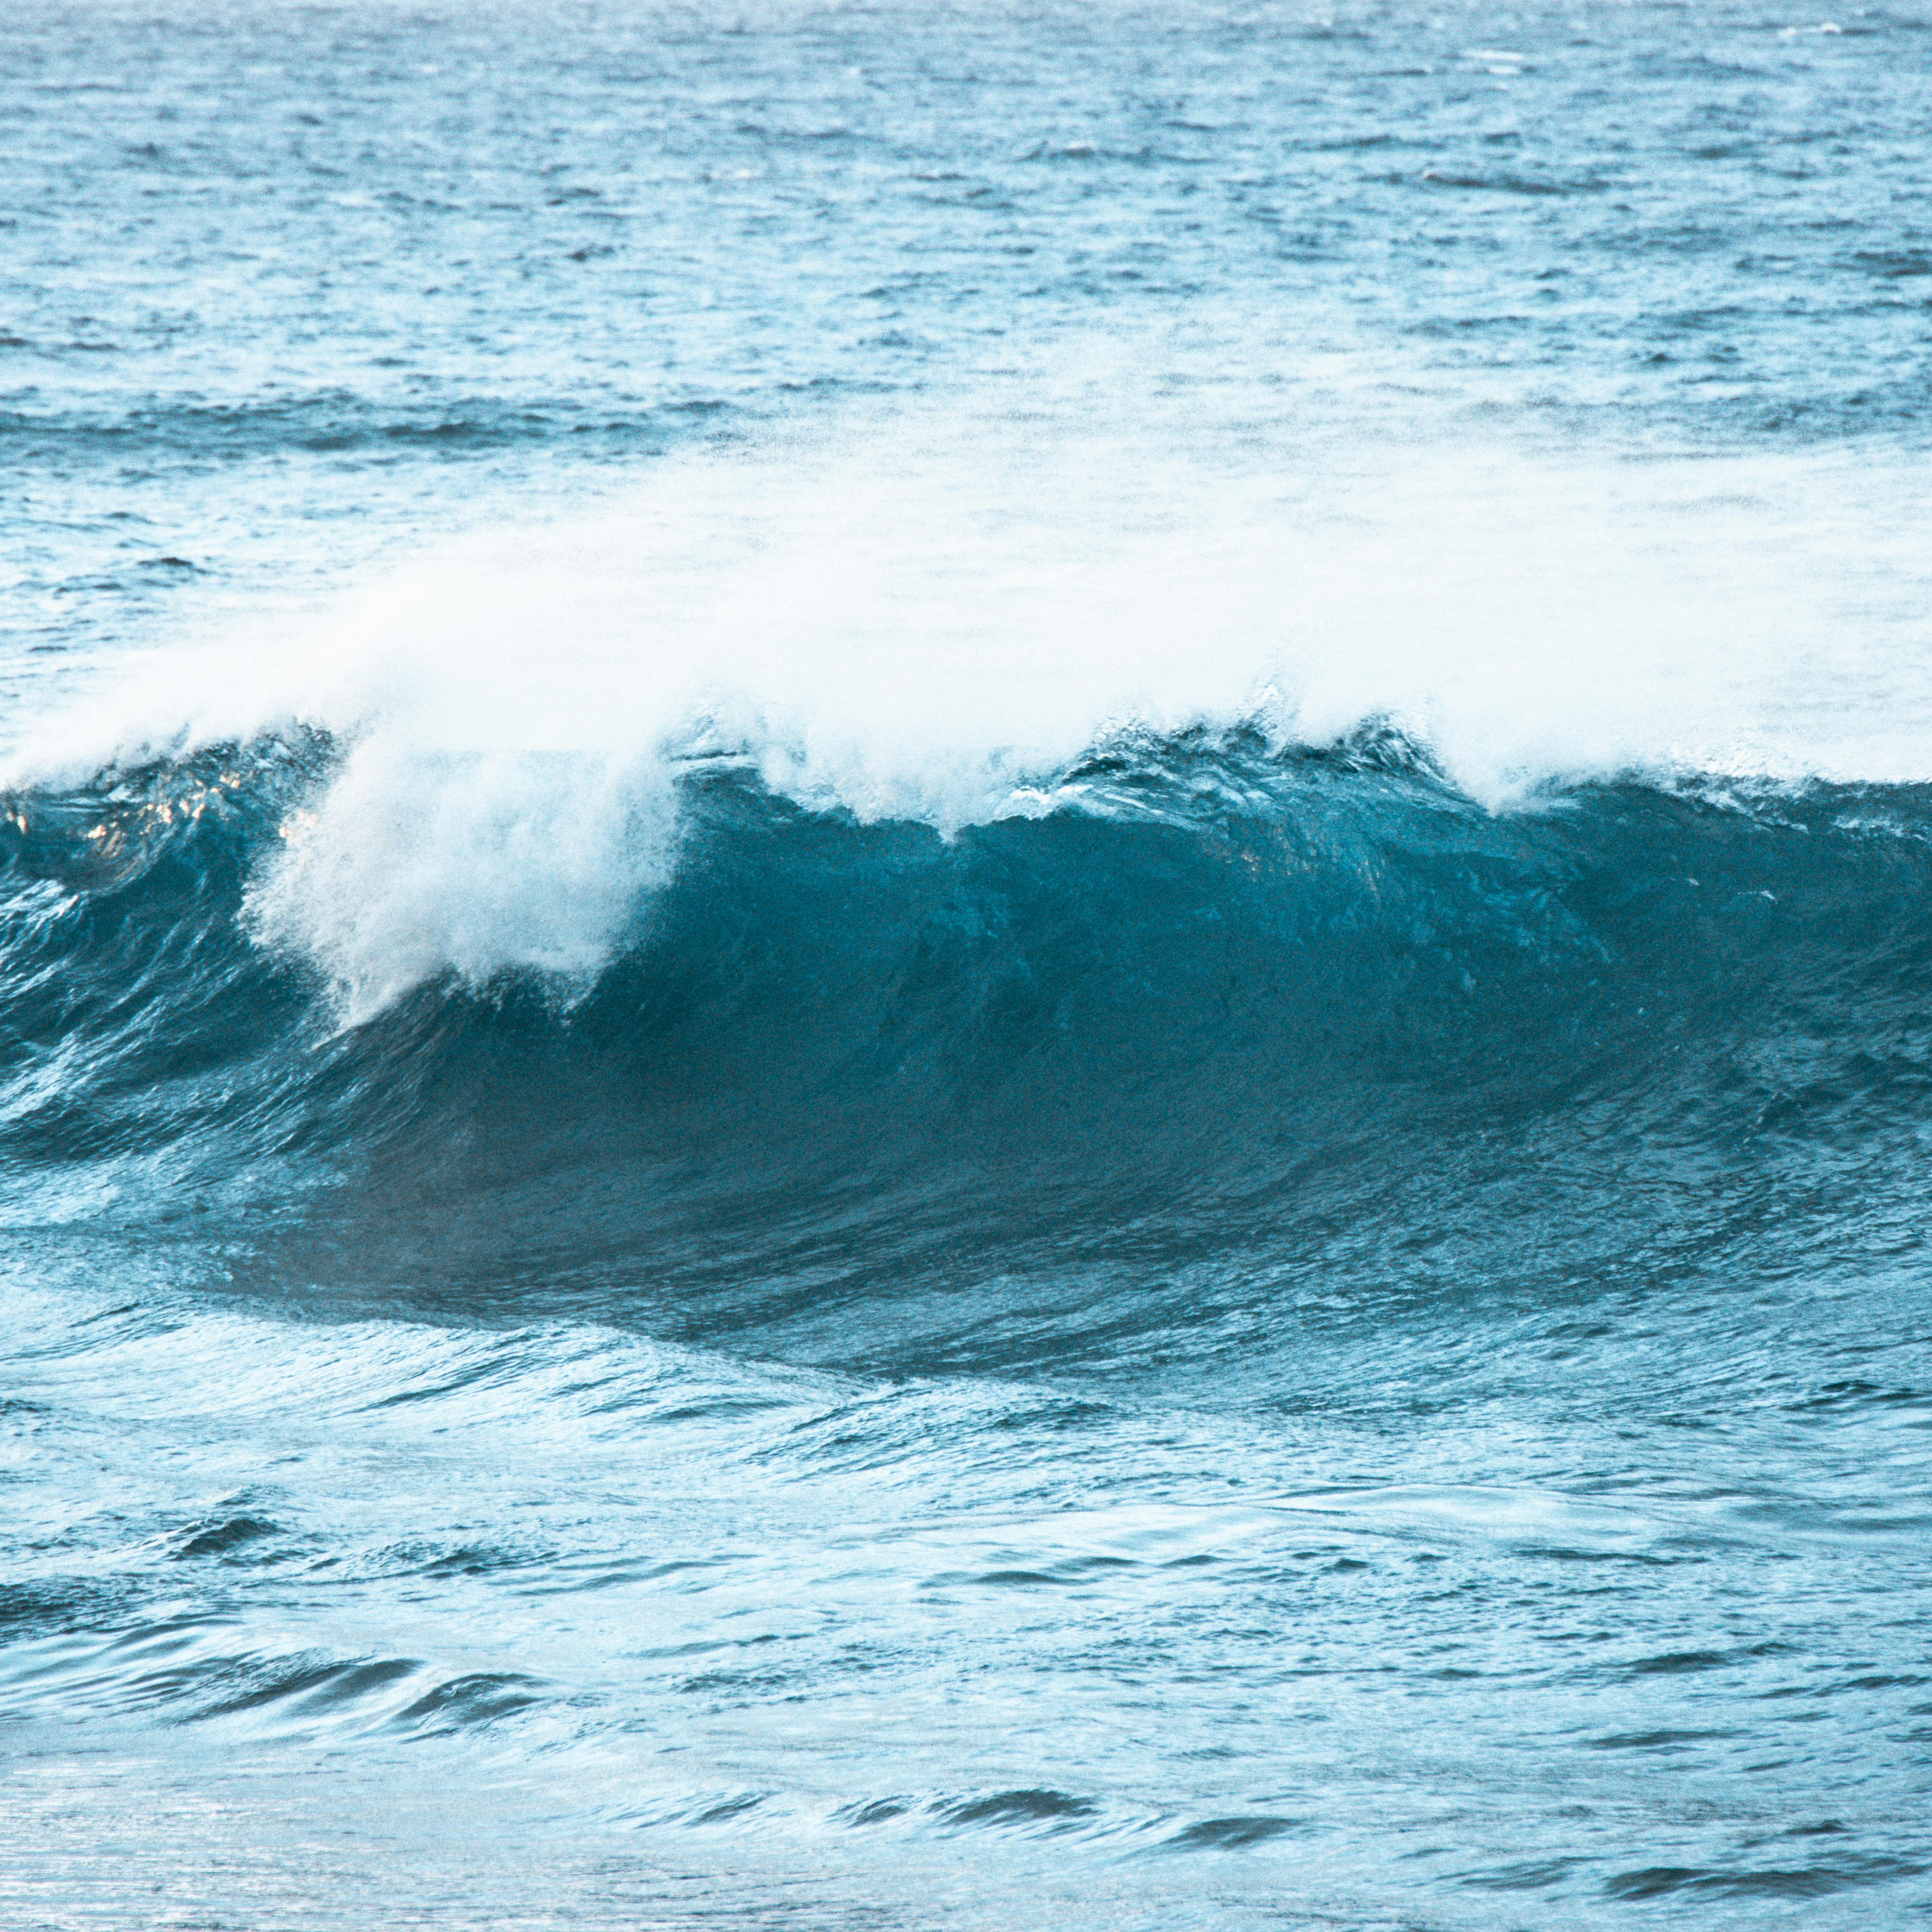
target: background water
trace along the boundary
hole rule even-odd
[[[140,8],[23,5],[0,26],[0,659],[8,788],[0,802],[0,1908],[14,1925],[1580,1926],[1643,1922],[1896,1927],[1932,1910],[1932,1344],[1922,1196],[1932,1119],[1932,547],[1926,542],[1932,22],[1908,5],[1788,15],[1754,7]]]

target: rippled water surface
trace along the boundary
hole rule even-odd
[[[1932,22],[1906,5],[1815,16],[1743,7],[409,7],[26,5],[0,34],[0,1917],[18,1926],[1262,1927],[1900,1926],[1932,1912],[1932,1349],[1923,1201],[1932,1132],[1932,545],[1926,527]]]

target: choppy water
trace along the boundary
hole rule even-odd
[[[1932,1132],[1932,545],[1927,542],[1932,22],[1906,5],[1811,17],[1742,7],[410,8],[16,8],[0,32],[0,1912],[10,1925],[1466,1926],[1901,1925],[1932,1910],[1932,1340],[1923,1200]]]

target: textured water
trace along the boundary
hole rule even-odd
[[[1900,1926],[1932,1911],[1932,1324],[1923,1203],[1932,1132],[1931,20],[1903,4],[1816,16],[1751,6],[416,8],[347,6],[16,7],[0,50],[0,1918],[16,1926],[1258,1927]]]

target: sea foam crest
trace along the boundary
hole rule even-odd
[[[812,806],[958,826],[1041,806],[1042,785],[1109,732],[1249,722],[1280,740],[1323,743],[1379,718],[1428,745],[1454,783],[1498,807],[1557,782],[1636,768],[1892,779],[1932,776],[1932,668],[1917,499],[1904,473],[1834,460],[1589,461],[1337,430],[1274,436],[1242,453],[1038,422],[969,425],[937,414],[809,446],[797,437],[665,460],[630,492],[586,509],[471,533],[386,568],[302,622],[160,655],[30,734],[14,776],[66,772],[304,723],[346,748],[328,784],[296,814],[249,893],[252,931],[325,972],[353,1019],[448,970],[478,983],[511,969],[586,982],[676,854],[677,765],[700,752],[747,759],[773,790]]]

